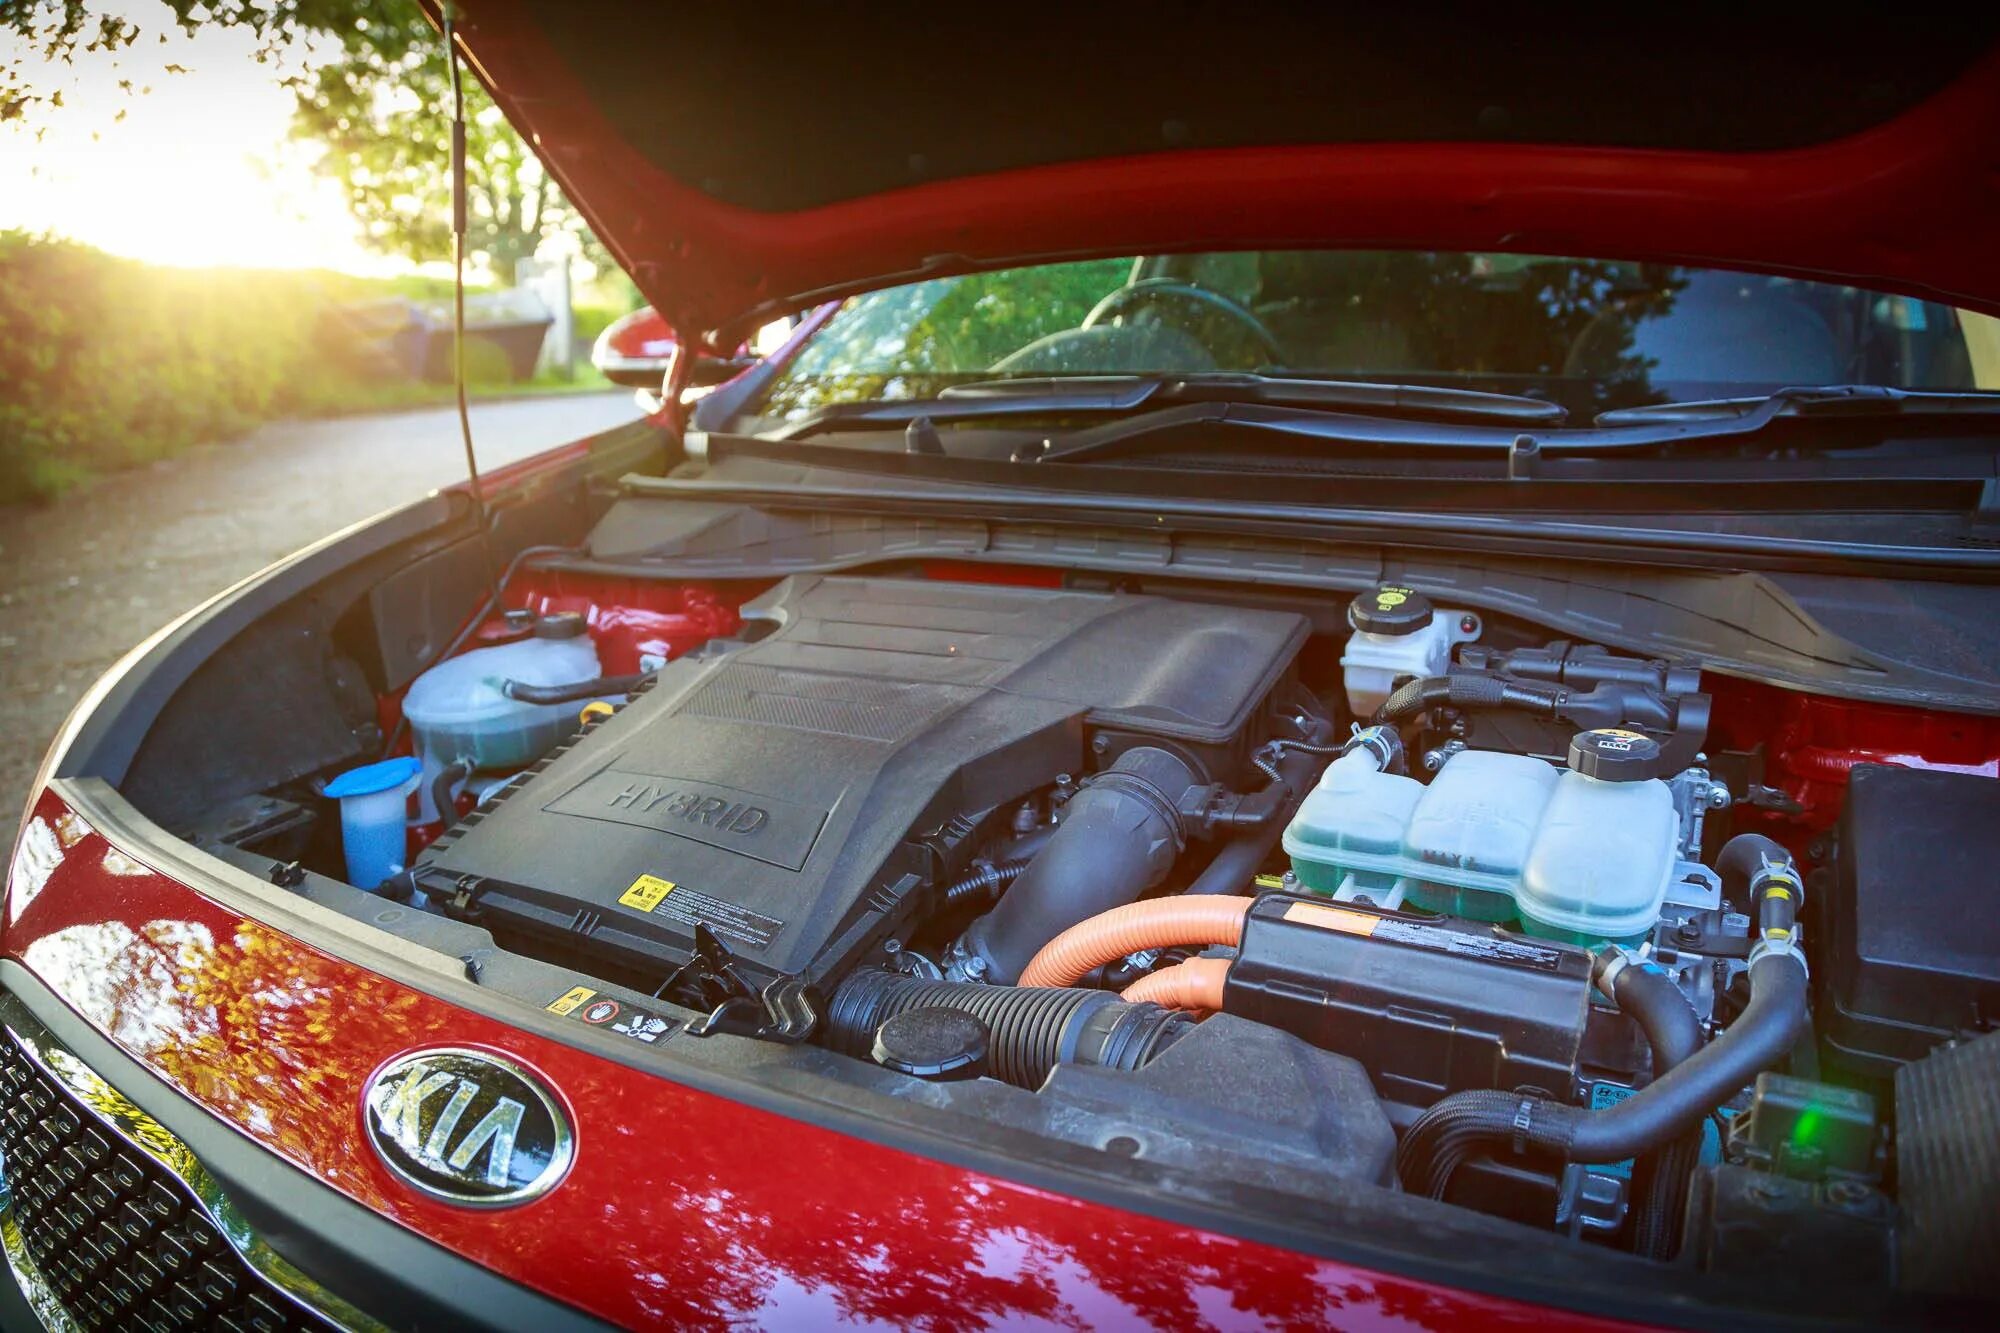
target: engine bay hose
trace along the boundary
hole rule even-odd
[[[1188,1015],[1152,1003],[1132,1003],[1103,990],[995,986],[945,981],[929,981],[883,971],[863,970],[840,983],[826,1009],[819,1041],[842,1054],[869,1060],[877,1029],[891,1016],[913,1008],[946,1007],[973,1014],[989,1025],[989,1067],[994,1077],[1030,1090],[1038,1089],[1058,1063],[1072,1063],[1126,1070],[1138,1069],[1168,1047],[1193,1025]]]
[[[1808,976],[1792,924],[1798,901],[1790,888],[1798,881],[1788,853],[1767,839],[1734,854],[1740,867],[1749,861],[1752,850],[1763,867],[1758,905],[1763,934],[1747,967],[1751,996],[1741,1015],[1720,1035],[1621,1102],[1601,1110],[1588,1110],[1545,1099],[1498,1091],[1465,1091],[1441,1099],[1414,1122],[1397,1150],[1398,1173],[1409,1190],[1441,1199],[1457,1165],[1476,1147],[1510,1140],[1516,1151],[1536,1150],[1570,1163],[1610,1164],[1651,1152],[1696,1129],[1711,1111],[1788,1056],[1807,1018]]]
[[[1599,987],[1645,1034],[1652,1054],[1652,1076],[1656,1079],[1691,1056],[1701,1045],[1700,1021],[1692,1005],[1670,977],[1650,965],[1630,962],[1622,951],[1608,947],[1598,955],[1594,975]],[[1658,1259],[1669,1258],[1677,1248],[1689,1184],[1701,1152],[1701,1125],[1637,1161],[1633,1178],[1635,1201],[1632,1248],[1635,1253]]]
[[[1231,960],[1219,958],[1192,958],[1149,974],[1128,986],[1122,993],[1123,1000],[1134,1003],[1152,1003],[1168,1008],[1205,1014],[1220,1011]]]
[[[1128,904],[1092,917],[1068,929],[1044,946],[1024,969],[1020,984],[1031,986],[1073,986],[1097,968],[1141,950],[1186,945],[1239,945],[1253,899],[1246,896],[1225,897],[1176,895]]]
[[[1421,678],[1407,682],[1392,693],[1378,708],[1372,720],[1378,724],[1401,722],[1442,705],[1485,708],[1510,707],[1553,716],[1568,692],[1560,687],[1518,682],[1487,674],[1467,672],[1445,676]]]
[[[648,679],[650,672],[628,675],[610,676],[553,685],[538,685],[511,679],[504,682],[500,691],[508,697],[524,703],[543,705],[567,703],[607,696],[627,695]]]
[[[1273,771],[1285,790],[1272,818],[1260,825],[1244,830],[1224,843],[1186,889],[1187,896],[1242,894],[1247,889],[1282,836],[1283,831],[1326,767],[1330,757],[1356,745],[1354,739],[1338,749],[1318,743],[1325,726],[1319,723],[1312,728],[1314,741],[1282,742]],[[1387,734],[1395,748],[1395,760],[1400,760],[1400,741],[1391,730]],[[1392,761],[1385,757],[1385,767]]]

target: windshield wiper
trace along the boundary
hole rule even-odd
[[[1614,410],[1599,414],[1592,423],[1600,428],[1657,424],[1743,421],[1754,416],[1764,421],[1778,417],[1855,418],[2000,415],[2000,392],[1910,390],[1885,386],[1857,385],[1782,388],[1771,395],[1662,403]]]
[[[1529,397],[1434,386],[1378,383],[1230,372],[1174,374],[1041,377],[979,381],[946,387],[935,399],[877,400],[830,405],[770,433],[767,438],[790,441],[830,431],[895,428],[925,417],[934,423],[1027,417],[1094,415],[1116,417],[1165,406],[1195,403],[1248,404],[1432,420],[1554,426],[1562,423],[1567,413],[1561,405]]]

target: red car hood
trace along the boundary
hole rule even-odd
[[[1909,15],[1855,24],[1828,10],[1817,26],[1792,15],[1694,14],[1629,32],[1605,14],[1490,18],[1175,9],[987,14],[983,22],[920,11],[576,4],[569,0],[460,0],[459,38],[471,64],[651,302],[677,329],[736,337],[753,321],[840,294],[924,276],[1039,258],[1277,245],[1481,249],[1710,264],[1852,283],[2000,313],[2000,45],[2000,9],[1934,22]]]

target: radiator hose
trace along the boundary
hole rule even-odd
[[[1807,1017],[1807,973],[1794,925],[1799,898],[1798,876],[1782,846],[1756,835],[1742,835],[1725,847],[1717,862],[1726,884],[1739,883],[1756,901],[1761,934],[1749,963],[1750,998],[1744,1010],[1721,1035],[1626,1099],[1604,1110],[1587,1110],[1549,1100],[1500,1091],[1469,1091],[1443,1098],[1419,1117],[1404,1137],[1397,1154],[1398,1172],[1408,1190],[1441,1198],[1455,1169],[1475,1148],[1510,1141],[1517,1153],[1535,1149],[1569,1163],[1610,1164],[1649,1153],[1696,1129],[1713,1109],[1788,1055]]]
[[[989,1068],[994,1077],[1024,1088],[1038,1089],[1057,1064],[1069,1063],[1132,1070],[1143,1066],[1186,1032],[1194,1022],[1187,1015],[1149,1003],[1129,1003],[1106,991],[1044,987],[1008,987],[916,979],[886,971],[857,971],[840,984],[826,1008],[820,1041],[842,1054],[868,1060],[877,1028],[888,1018],[912,1008],[947,1007],[975,1015],[989,1026]]]
[[[1621,951],[1609,947],[1600,954],[1595,971],[1599,989],[1615,1001],[1621,1011],[1631,1017],[1647,1037],[1652,1056],[1652,1075],[1655,1080],[1690,1057],[1701,1046],[1700,1022],[1691,1004],[1671,978],[1649,966],[1631,963]],[[1690,1178],[1700,1156],[1702,1127],[1691,1130],[1637,1161],[1634,1173],[1635,1205],[1632,1249],[1637,1253],[1657,1259],[1670,1258],[1677,1246]]]

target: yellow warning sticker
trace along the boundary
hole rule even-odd
[[[651,912],[676,886],[673,882],[650,875],[641,875],[619,898],[619,903],[643,912]]]
[[[1279,875],[1265,874],[1260,874],[1254,877],[1254,882],[1257,887],[1267,889],[1281,889],[1283,885],[1283,877]]]
[[[595,996],[596,992],[591,988],[579,986],[573,988],[545,1007],[547,1011],[559,1015],[567,1016]]]
[[[1306,903],[1294,903],[1285,910],[1284,919],[1321,928],[1364,936],[1372,935],[1383,919],[1368,913]]]

